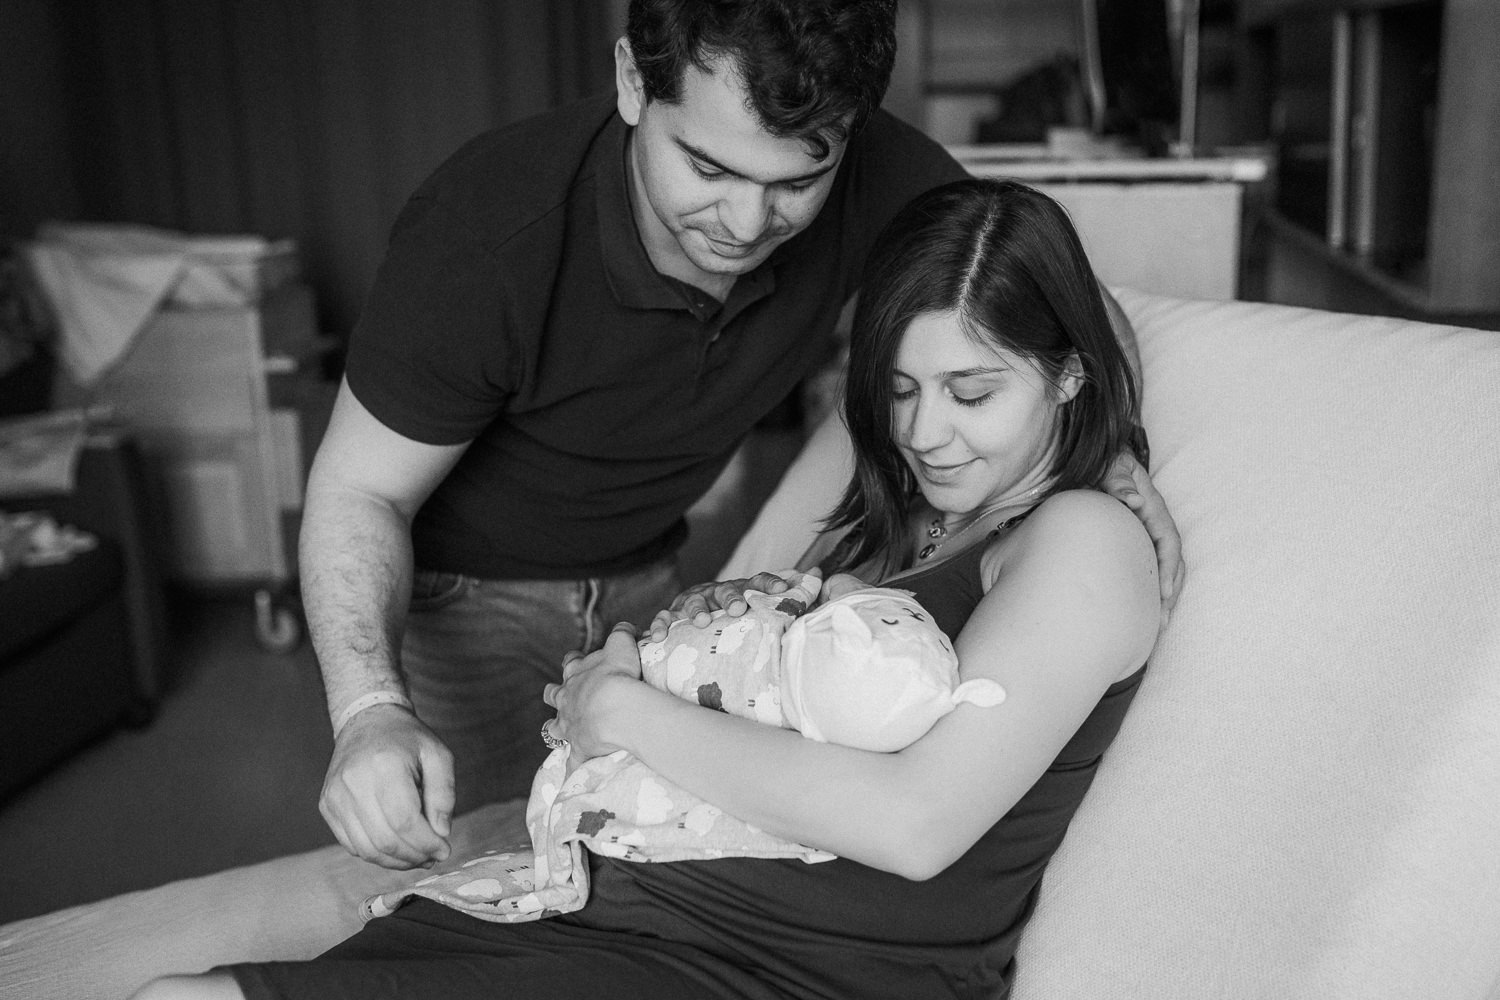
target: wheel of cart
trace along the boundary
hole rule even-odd
[[[263,587],[256,590],[254,597],[254,634],[259,645],[268,652],[279,654],[289,654],[300,646],[305,633],[301,612],[297,602],[289,596],[285,587]]]
[[[326,426],[338,384],[322,363],[334,342],[319,334],[312,290],[292,271],[243,298],[210,304],[167,301],[147,319],[123,359],[90,389],[91,404],[107,408],[133,433],[146,460],[155,508],[163,511],[161,530],[168,579],[192,589],[211,592],[235,591],[252,595],[253,639],[266,651],[286,654],[298,649],[307,630],[298,595],[295,545],[309,457]]]

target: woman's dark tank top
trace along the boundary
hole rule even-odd
[[[1017,939],[1033,908],[1039,880],[1095,774],[1101,755],[1116,735],[1145,668],[1110,688],[1041,778],[965,855],[936,877],[918,883],[844,859],[812,865],[793,860],[733,859],[665,864],[641,864],[594,858],[591,904],[573,917],[581,924],[683,940],[710,951],[792,997],[916,1000],[931,997],[997,998],[1008,994]],[[911,591],[950,637],[956,636],[983,595],[979,561],[985,546],[977,545],[932,568],[894,581],[892,585]]]

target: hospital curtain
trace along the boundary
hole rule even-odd
[[[412,188],[453,150],[478,132],[612,86],[611,43],[621,27],[620,4],[611,0],[61,0],[50,7],[66,76],[67,133],[81,219],[135,222],[200,233],[249,233],[298,239],[307,274],[318,294],[324,328],[341,334],[351,326],[383,249],[393,219]]]

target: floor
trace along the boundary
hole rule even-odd
[[[177,599],[172,608],[177,674],[152,723],[140,729],[122,729],[93,744],[0,807],[0,922],[333,842],[317,810],[317,799],[331,745],[319,676],[308,646],[288,655],[267,654],[254,641],[249,597]]]
[[[172,608],[176,676],[151,725],[108,735],[0,806],[0,923],[334,842],[316,808],[331,743],[320,678],[309,646],[283,656],[266,652],[255,642],[249,596],[208,598],[178,596]],[[721,563],[801,441],[795,433],[760,433],[690,517],[691,539],[680,555],[686,574],[707,578]]]

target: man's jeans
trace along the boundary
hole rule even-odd
[[[540,736],[541,725],[556,713],[541,700],[544,684],[561,680],[561,659],[570,650],[597,650],[617,622],[630,621],[642,628],[682,590],[675,562],[669,559],[621,576],[575,580],[483,580],[451,573],[418,571],[415,575],[401,658],[417,714],[454,753],[457,788],[456,814],[492,801],[528,795],[535,771],[548,752]]]

